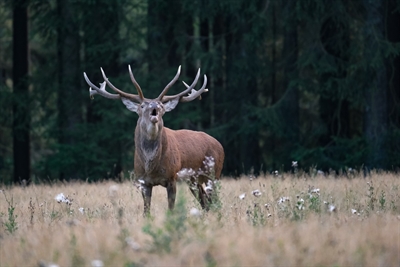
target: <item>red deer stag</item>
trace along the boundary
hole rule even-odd
[[[137,95],[124,92],[115,87],[108,79],[101,68],[102,75],[105,81],[98,87],[93,84],[84,72],[84,77],[90,88],[90,96],[97,94],[110,99],[120,99],[130,111],[136,112],[139,116],[135,131],[135,147],[134,170],[135,176],[141,184],[141,190],[144,202],[144,213],[148,214],[150,210],[152,191],[152,186],[161,185],[167,188],[168,206],[171,211],[175,206],[177,173],[183,169],[201,170],[204,166],[203,160],[213,157],[214,161],[215,178],[219,179],[222,170],[224,158],[224,151],[222,146],[217,140],[203,132],[187,130],[171,130],[163,125],[163,115],[176,107],[179,102],[189,102],[201,97],[202,93],[206,92],[207,78],[204,74],[204,81],[202,86],[197,92],[194,88],[200,76],[200,68],[193,82],[190,86],[184,83],[187,89],[177,95],[166,95],[171,86],[178,80],[181,67],[179,66],[177,73],[170,83],[166,86],[158,97],[154,99],[145,98],[139,85],[135,79],[129,66],[130,77],[138,93]],[[201,171],[198,178],[189,189],[199,200],[202,207],[207,210],[211,199],[202,185],[208,181],[207,175],[201,175]],[[105,90],[106,84],[117,94],[111,94]]]

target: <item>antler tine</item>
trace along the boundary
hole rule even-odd
[[[159,101],[162,101],[164,96],[173,84],[178,80],[181,70],[181,64],[178,68],[178,70],[175,76],[171,81],[164,89],[161,93],[157,98]]]
[[[178,94],[169,96],[164,96],[161,101],[164,102],[168,101],[175,98],[181,97],[191,92],[191,91],[196,85],[200,76],[200,68],[199,68],[195,78],[192,84],[185,90]]]
[[[102,75],[104,79],[108,86],[116,92],[121,96],[132,100],[140,103],[144,101],[143,100],[140,96],[134,94],[130,94],[122,91],[114,86],[108,79],[105,74],[105,73],[102,68],[100,68],[102,73]]]
[[[90,96],[93,100],[94,95],[98,94],[106,98],[113,99],[120,99],[120,96],[121,95],[108,93],[105,89],[106,83],[104,82],[100,84],[100,88],[95,85],[90,81],[85,72],[83,73],[87,84],[91,87],[89,88]],[[96,90],[93,90],[94,89]]]
[[[144,100],[144,96],[142,90],[140,86],[135,79],[131,69],[131,67],[132,66],[128,65],[129,72],[131,80],[138,92],[138,94],[142,101]]]
[[[208,76],[204,75],[204,81],[202,87],[197,91],[194,89],[192,89],[188,96],[182,97],[180,100],[180,102],[188,102],[192,101],[197,98],[199,98],[201,101],[201,94],[205,92],[208,92],[208,90],[209,89],[205,88],[207,84],[207,77]],[[188,86],[183,80],[184,85],[188,88],[190,88],[189,84]]]

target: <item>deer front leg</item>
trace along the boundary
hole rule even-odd
[[[144,202],[144,216],[148,216],[150,213],[151,198],[152,194],[152,186],[146,185],[142,185],[142,186],[141,190]]]
[[[168,205],[169,210],[173,210],[174,209],[176,194],[176,181],[170,181],[169,183],[168,181],[167,187]]]

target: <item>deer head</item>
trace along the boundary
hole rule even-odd
[[[179,102],[189,102],[197,98],[201,98],[201,94],[209,90],[205,88],[207,84],[207,76],[204,74],[204,81],[202,86],[197,92],[194,88],[198,81],[200,74],[200,68],[193,82],[190,86],[183,82],[187,89],[176,95],[166,95],[168,91],[175,83],[178,79],[181,71],[181,67],[180,65],[174,78],[170,81],[157,98],[153,99],[148,99],[144,97],[142,90],[133,75],[130,65],[128,67],[131,80],[139,94],[132,94],[124,92],[113,85],[106,76],[102,68],[101,70],[104,82],[100,84],[100,87],[95,86],[87,77],[86,73],[84,73],[84,77],[89,86],[90,95],[92,98],[97,94],[110,99],[120,99],[130,111],[136,112],[139,116],[138,125],[142,131],[146,132],[146,138],[150,140],[155,139],[163,126],[162,116],[176,107]],[[118,94],[112,94],[106,91],[105,88],[106,84]]]

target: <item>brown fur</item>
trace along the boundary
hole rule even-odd
[[[200,97],[202,93],[206,92],[207,78],[205,74],[202,87],[197,92],[194,88],[200,76],[200,68],[191,86],[185,84],[187,90],[172,96],[166,96],[167,91],[178,79],[180,72],[180,66],[176,75],[156,99],[145,99],[141,89],[134,77],[129,66],[130,77],[138,92],[138,95],[130,94],[123,92],[110,83],[103,70],[101,69],[105,82],[100,84],[100,88],[93,84],[84,72],[85,79],[91,88],[89,89],[91,97],[97,94],[110,99],[120,99],[129,110],[137,113],[139,117],[135,131],[135,153],[134,172],[139,182],[144,201],[144,211],[146,215],[149,211],[151,202],[152,186],[161,185],[167,188],[169,210],[173,209],[176,195],[176,189],[177,173],[184,168],[198,170],[203,167],[203,161],[208,157],[214,157],[215,178],[219,179],[222,170],[224,158],[224,151],[222,146],[217,140],[203,132],[199,132],[187,130],[179,130],[175,131],[164,127],[162,117],[165,113],[173,110],[179,102],[190,102]],[[202,186],[209,178],[205,175],[199,175],[197,180],[192,182],[190,189],[199,200],[203,208],[207,209],[211,199]],[[118,94],[110,94],[105,89],[106,84]]]

